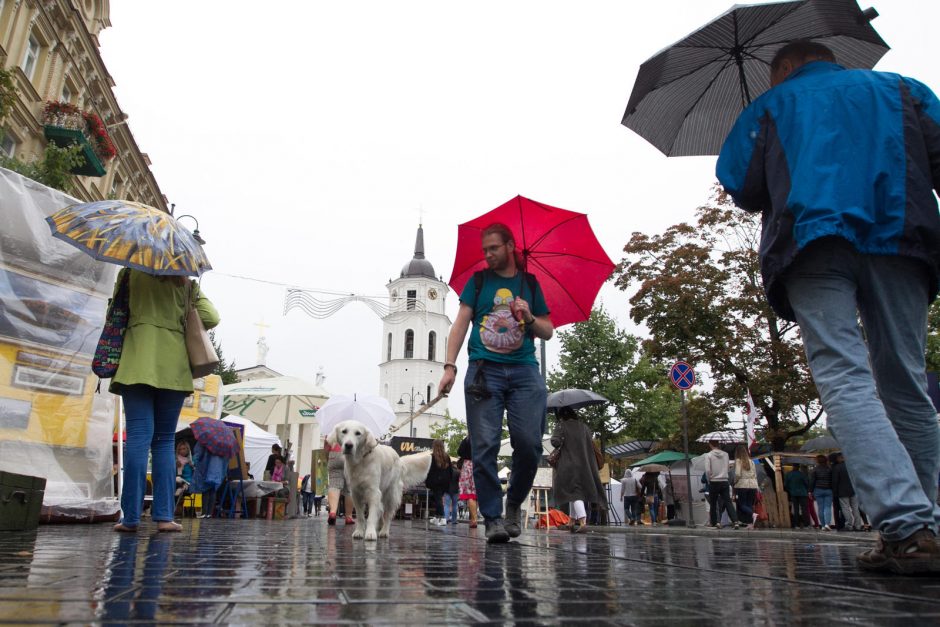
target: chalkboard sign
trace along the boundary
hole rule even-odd
[[[431,451],[434,439],[428,438],[416,438],[400,436],[395,436],[391,438],[389,445],[401,456],[427,451]]]

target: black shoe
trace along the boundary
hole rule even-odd
[[[518,537],[521,533],[521,516],[519,504],[514,504],[507,501],[506,508],[504,526],[505,530],[511,538]]]
[[[486,521],[486,539],[488,544],[505,543],[510,540],[510,536],[505,527],[502,519],[495,519],[491,521]]]

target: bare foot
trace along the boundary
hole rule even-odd
[[[132,526],[126,526],[122,523],[118,523],[113,526],[113,530],[117,532],[135,533],[137,530],[136,526],[130,527]]]
[[[181,532],[182,528],[180,524],[172,521],[162,521],[158,523],[158,532]]]

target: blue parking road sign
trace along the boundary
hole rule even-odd
[[[681,361],[674,363],[670,370],[670,378],[673,385],[681,390],[687,390],[692,388],[695,384],[695,373],[691,366],[687,362]]]

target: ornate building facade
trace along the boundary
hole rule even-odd
[[[425,258],[423,227],[418,225],[414,256],[402,269],[400,277],[387,283],[390,313],[383,318],[382,353],[380,363],[380,394],[385,397],[396,411],[396,424],[404,424],[395,435],[409,435],[425,438],[430,437],[431,426],[444,419],[447,399],[442,399],[425,413],[409,422],[409,416],[437,396],[437,386],[443,373],[443,365],[446,358],[446,344],[451,322],[445,311],[446,298],[449,292],[447,284],[435,275],[433,265]]]
[[[135,200],[165,210],[168,205],[150,169],[150,159],[139,148],[127,124],[128,116],[120,109],[112,89],[115,84],[99,55],[98,34],[110,25],[108,0],[0,0],[0,68],[11,73],[17,98],[3,124],[0,152],[24,161],[31,161],[42,157],[47,142],[53,141],[58,144],[83,143],[88,159],[87,168],[73,171],[75,185],[69,193],[85,201],[114,198]],[[49,102],[59,111],[71,112],[72,121],[67,123],[50,119]],[[98,142],[108,144],[103,155]]]

